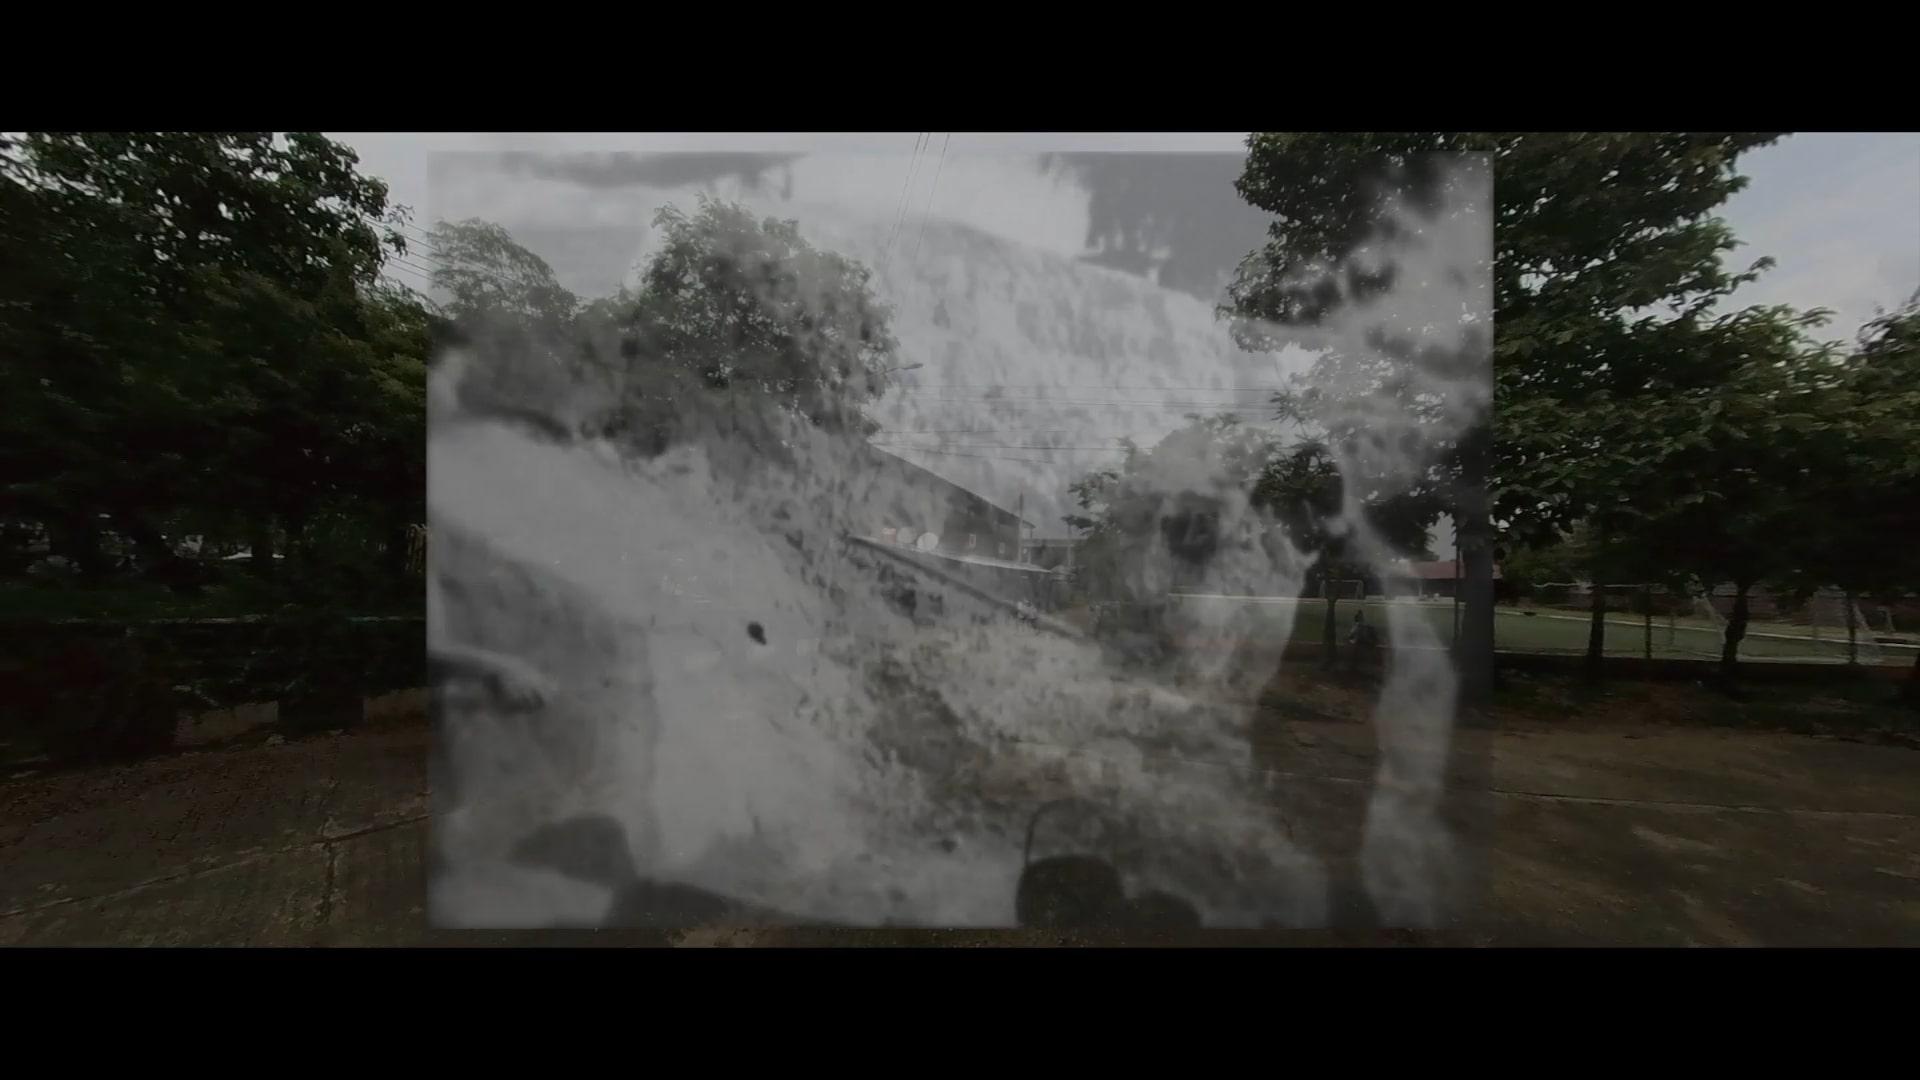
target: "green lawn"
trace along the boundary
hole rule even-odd
[[[1514,608],[1498,607],[1495,626],[1496,648],[1519,652],[1585,653],[1589,628],[1586,617],[1574,613],[1541,611],[1530,615]],[[1325,601],[1314,599],[1277,603],[1251,603],[1234,598],[1181,598],[1182,605],[1230,605],[1253,615],[1257,626],[1275,634],[1291,619],[1291,641],[1321,643]],[[1825,630],[1821,641],[1804,636],[1793,640],[1749,636],[1741,643],[1740,658],[1754,660],[1843,661],[1847,653],[1844,635]],[[1718,629],[1695,620],[1677,621],[1671,631],[1662,617],[1654,618],[1653,655],[1657,658],[1718,659],[1721,639]],[[1609,615],[1605,643],[1607,656],[1642,656],[1645,645],[1643,624],[1632,615]],[[1452,641],[1452,602],[1396,602],[1395,607],[1416,610],[1430,621],[1443,644]],[[1913,652],[1909,649],[1875,647],[1863,630],[1859,658],[1862,663],[1912,664]],[[1355,601],[1341,601],[1335,611],[1342,642],[1350,626]],[[1375,600],[1364,603],[1368,620],[1385,628],[1387,602]]]

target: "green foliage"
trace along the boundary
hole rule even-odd
[[[360,717],[363,698],[374,682],[367,637],[342,605],[323,603],[284,608],[269,624],[259,656],[264,665],[280,669],[272,673],[282,726],[291,732],[304,733],[352,726]]]
[[[438,265],[431,278],[434,286],[450,294],[444,313],[455,319],[482,319],[505,315],[554,336],[567,327],[580,306],[578,298],[559,284],[550,266],[543,259],[516,243],[504,227],[476,218],[456,223],[439,222],[429,233]]]
[[[371,514],[395,521],[420,514],[426,313],[409,295],[379,286],[382,253],[402,247],[383,183],[357,174],[353,152],[317,135],[253,133],[30,134],[0,149],[0,391],[10,404],[0,421],[0,484],[16,514],[49,527],[59,549],[96,577],[113,569],[103,549],[108,531],[133,539],[145,569],[192,589],[205,573],[181,574],[170,538],[193,528],[216,541],[297,533],[323,506],[355,499]]]
[[[644,268],[640,289],[582,302],[557,284],[549,267],[497,225],[475,220],[435,228],[436,253],[448,267],[435,275],[435,285],[452,295],[445,307],[471,360],[458,397],[469,412],[528,418],[557,433],[587,432],[617,438],[648,454],[702,429],[723,429],[775,456],[780,443],[770,430],[783,421],[801,421],[837,431],[871,431],[861,407],[884,389],[897,345],[888,330],[889,310],[871,293],[869,270],[853,260],[809,246],[793,221],[756,218],[739,206],[703,198],[692,216],[670,206],[655,215],[663,242]]]
[[[1571,583],[1585,578],[1589,571],[1585,554],[1575,537],[1557,542],[1541,542],[1519,546],[1510,551],[1502,564],[1504,579],[1518,589],[1527,590],[1539,585]]]
[[[131,760],[170,750],[176,737],[180,701],[164,673],[168,669],[165,642],[157,637],[126,635],[111,639],[74,641],[48,660],[36,674],[29,697],[45,696],[37,703],[43,711],[34,719],[56,721],[47,727],[46,748],[55,761],[85,763]]]
[[[663,244],[645,269],[643,291],[628,317],[629,403],[659,423],[678,406],[770,400],[781,410],[832,430],[860,430],[868,426],[859,408],[883,390],[897,345],[888,328],[890,312],[870,291],[870,270],[854,260],[809,246],[793,221],[757,220],[743,207],[703,199],[692,217],[670,206],[660,211],[653,224],[663,232]]]
[[[1376,356],[1326,355],[1277,405],[1336,439],[1397,438],[1430,448],[1422,484],[1451,497],[1468,572],[1462,670],[1473,673],[1469,696],[1483,696],[1492,645],[1490,533],[1498,521],[1513,542],[1545,544],[1585,521],[1596,541],[1587,554],[1616,571],[1662,537],[1694,542],[1698,563],[1754,563],[1750,547],[1707,557],[1701,521],[1754,522],[1770,515],[1745,504],[1655,482],[1649,495],[1646,474],[1680,477],[1705,445],[1731,445],[1694,429],[1682,403],[1698,399],[1802,328],[1799,317],[1773,310],[1716,319],[1713,306],[1770,264],[1764,259],[1737,273],[1722,263],[1737,242],[1711,211],[1746,184],[1733,167],[1740,153],[1776,140],[1774,133],[1309,133],[1254,135],[1239,191],[1250,203],[1276,215],[1267,243],[1244,260],[1223,309],[1243,346],[1270,349],[1347,305],[1363,304],[1394,288],[1397,267],[1359,264],[1404,239],[1396,207],[1431,216],[1446,203],[1447,172],[1437,150],[1491,153],[1494,169],[1492,410],[1498,425],[1469,427],[1455,444],[1429,433],[1444,411],[1427,387],[1460,384],[1459,358],[1435,351],[1383,350]],[[1414,421],[1403,430],[1367,432],[1369,402],[1391,402],[1391,414]]]
[[[1430,557],[1428,535],[1444,505],[1430,490],[1370,482],[1364,477],[1343,477],[1334,456],[1324,441],[1308,439],[1288,445],[1272,442],[1263,467],[1253,479],[1251,503],[1271,514],[1295,548],[1317,557],[1319,574],[1347,578],[1366,576],[1373,569],[1358,558],[1348,533],[1334,529],[1334,524],[1346,510],[1345,501],[1350,493],[1356,497],[1362,519],[1390,552],[1406,557]]]
[[[1127,456],[1120,468],[1094,471],[1070,485],[1070,493],[1083,513],[1066,516],[1067,525],[1087,531],[1080,559],[1096,592],[1104,594],[1100,581],[1113,575],[1125,556],[1161,525],[1168,492],[1198,490],[1190,476],[1204,474],[1208,483],[1240,492],[1273,528],[1263,541],[1270,545],[1284,542],[1315,561],[1317,573],[1357,577],[1368,571],[1350,549],[1349,537],[1334,526],[1350,491],[1325,444],[1314,439],[1288,443],[1264,431],[1247,427],[1231,416],[1195,417],[1147,451],[1126,442]],[[1396,554],[1426,556],[1428,533],[1441,508],[1430,494],[1375,487],[1354,492],[1362,515]]]
[[[1363,301],[1392,287],[1394,267],[1363,274],[1351,266],[1354,252],[1396,237],[1386,196],[1401,195],[1415,210],[1435,210],[1445,194],[1437,151],[1489,151],[1495,167],[1494,304],[1495,517],[1520,534],[1549,535],[1611,497],[1591,468],[1577,474],[1575,459],[1587,450],[1564,435],[1565,418],[1604,393],[1617,398],[1713,382],[1738,350],[1716,340],[1728,327],[1711,319],[1712,305],[1769,265],[1764,259],[1742,273],[1729,273],[1721,258],[1737,244],[1723,222],[1706,216],[1747,182],[1732,169],[1739,154],[1777,139],[1772,133],[1300,133],[1254,135],[1239,191],[1249,202],[1278,216],[1266,244],[1244,262],[1223,306],[1243,346],[1268,349],[1284,343],[1290,326],[1315,324],[1342,305]],[[1281,402],[1283,412],[1337,422],[1349,402],[1326,388],[1349,388],[1349,396],[1392,395],[1404,414],[1420,416],[1419,384],[1391,358],[1329,357]]]
[[[1621,502],[1593,516],[1656,552],[1662,564],[1709,584],[1727,581],[1748,585],[1794,573],[1800,559],[1795,540],[1818,493],[1813,468],[1823,454],[1822,445],[1849,422],[1832,411],[1835,369],[1830,350],[1810,343],[1802,330],[1812,323],[1781,308],[1755,312],[1744,331],[1753,351],[1749,359],[1718,382],[1635,403],[1635,425],[1654,436],[1645,442],[1654,458],[1612,486]]]
[[[548,263],[513,240],[504,227],[475,218],[460,223],[437,223],[431,234],[438,265],[432,276],[433,286],[449,295],[441,311],[467,355],[467,372],[459,395],[464,406],[476,414],[535,419],[560,434],[576,429],[584,370],[575,346],[581,312],[580,299],[560,285]]]
[[[1825,353],[1794,408],[1773,419],[1771,424],[1801,445],[1803,513],[1788,534],[1797,560],[1790,576],[1803,592],[1813,585],[1834,584],[1859,595],[1920,590],[1920,476],[1920,292],[1898,310],[1881,315],[1862,329],[1852,350],[1838,357]]]

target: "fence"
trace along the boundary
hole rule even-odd
[[[43,750],[58,761],[141,756],[170,748],[181,714],[276,702],[282,727],[349,727],[367,697],[426,685],[424,617],[355,618],[309,615],[208,620],[111,621],[107,620],[0,621],[0,695],[11,717],[2,735],[17,753],[23,746]]]
[[[1920,646],[1920,597],[1855,597],[1827,588],[1803,598],[1757,588],[1748,593],[1748,626],[1737,651],[1741,661],[1891,664],[1909,663]],[[1637,655],[1645,659],[1718,659],[1735,599],[1733,586],[1721,586],[1707,593],[1688,594],[1645,584],[1599,585],[1604,652],[1610,656]],[[1504,627],[1515,649],[1541,652],[1584,651],[1595,602],[1594,586],[1584,583],[1543,583],[1519,589],[1496,623],[1496,638]]]
[[[1715,618],[1709,605],[1703,611],[1683,612],[1678,605],[1648,604],[1623,588],[1602,597],[1608,606],[1602,622],[1602,650],[1606,657],[1708,662],[1720,660],[1724,643],[1723,622]],[[1912,665],[1920,647],[1920,636],[1871,633],[1857,627],[1851,647],[1845,631],[1781,623],[1753,620],[1736,653],[1741,662],[1827,664]],[[1495,605],[1494,614],[1495,648],[1504,652],[1580,656],[1587,652],[1592,625],[1591,593],[1558,606],[1540,605],[1525,597],[1522,602]],[[1325,601],[1316,597],[1246,597],[1183,594],[1168,598],[1175,606],[1227,606],[1232,612],[1208,611],[1205,622],[1246,626],[1266,640],[1319,644],[1323,632]],[[1460,613],[1451,601],[1371,597],[1363,603],[1375,612],[1368,620],[1385,626],[1388,607],[1417,613],[1431,624],[1435,639],[1446,645],[1457,638]],[[1341,601],[1343,611],[1353,601]]]

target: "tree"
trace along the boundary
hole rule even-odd
[[[1314,557],[1308,580],[1319,580],[1324,603],[1322,632],[1324,668],[1331,670],[1336,666],[1338,654],[1337,592],[1330,584],[1337,580],[1366,576],[1365,567],[1353,565],[1347,536],[1331,527],[1341,511],[1342,477],[1325,443],[1310,439],[1273,456],[1254,481],[1253,502],[1270,510],[1294,546]]]
[[[427,521],[424,445],[427,432],[425,385],[427,365],[440,319],[411,290],[395,287],[364,290],[357,333],[336,339],[341,368],[356,375],[347,411],[339,417],[330,502],[371,518],[386,577],[396,579],[406,572],[411,527]]]
[[[102,574],[103,525],[132,538],[155,570],[169,574],[179,567],[166,531],[182,514],[245,519],[260,533],[275,519],[294,523],[339,482],[334,467],[353,423],[380,424],[377,402],[405,370],[356,368],[350,342],[363,341],[369,303],[380,307],[378,275],[384,251],[400,247],[383,183],[357,174],[353,152],[318,135],[255,133],[32,134],[0,144],[0,377],[10,405],[0,423],[0,485],[26,516],[47,522],[83,568]]]
[[[467,368],[459,393],[464,406],[474,413],[526,422],[549,435],[570,437],[574,432],[582,386],[596,371],[583,351],[582,305],[575,295],[560,284],[550,265],[516,241],[503,226],[475,218],[455,223],[440,222],[429,232],[437,265],[431,275],[433,287],[447,295],[440,312],[450,322],[452,335],[467,352]]]
[[[1634,533],[1616,526],[1610,528],[1597,516],[1578,522],[1556,538],[1519,547],[1504,566],[1507,581],[1523,586],[1530,583],[1567,583],[1582,579],[1589,583],[1589,629],[1585,658],[1585,675],[1592,680],[1601,677],[1605,645],[1608,584],[1678,584],[1685,577],[1667,566],[1660,552],[1648,549]]]
[[[1286,444],[1276,441],[1253,482],[1252,504],[1269,512],[1294,547],[1313,558],[1310,576],[1325,584],[1338,579],[1366,578],[1380,572],[1351,542],[1351,533],[1336,526],[1342,517],[1344,495],[1350,485],[1362,489],[1362,512],[1370,529],[1397,555],[1428,557],[1428,533],[1440,513],[1440,505],[1428,492],[1385,489],[1358,476],[1344,476],[1324,441],[1308,439]],[[1338,640],[1337,592],[1323,587],[1323,665],[1331,670],[1337,662]]]
[[[629,363],[624,404],[632,426],[663,443],[697,422],[719,422],[772,452],[775,441],[760,436],[754,415],[766,404],[777,413],[834,431],[871,431],[860,408],[884,389],[897,345],[888,328],[890,312],[870,291],[870,271],[857,261],[807,244],[794,221],[755,218],[742,207],[701,197],[698,211],[690,216],[673,207],[663,208],[654,219],[664,242],[645,268],[642,288],[625,318],[620,350]]]
[[[449,296],[442,309],[469,361],[458,395],[464,408],[497,417],[524,421],[557,438],[587,432],[621,440],[647,454],[701,430],[720,428],[764,454],[783,453],[779,424],[798,420],[838,432],[872,430],[860,407],[884,388],[896,345],[888,329],[889,311],[871,293],[869,271],[857,262],[807,244],[795,222],[755,218],[741,207],[702,198],[694,216],[668,206],[655,215],[664,242],[646,265],[639,288],[584,302],[559,284],[549,265],[496,224],[474,219],[434,228],[435,287]]]
[[[1290,327],[1315,326],[1345,306],[1367,302],[1394,287],[1395,267],[1359,268],[1352,257],[1396,237],[1388,209],[1396,198],[1429,213],[1440,205],[1443,170],[1431,151],[1488,151],[1495,167],[1493,405],[1500,425],[1474,424],[1450,444],[1434,440],[1450,491],[1468,579],[1462,662],[1463,697],[1481,697],[1491,668],[1492,619],[1491,550],[1496,519],[1519,537],[1548,535],[1616,498],[1596,477],[1572,469],[1586,449],[1563,431],[1564,417],[1597,394],[1634,395],[1711,381],[1706,369],[1687,362],[1694,354],[1657,347],[1670,333],[1699,333],[1713,303],[1766,267],[1765,259],[1740,275],[1727,272],[1721,256],[1736,245],[1726,225],[1706,215],[1746,183],[1732,168],[1739,154],[1777,139],[1772,133],[1256,133],[1238,190],[1248,202],[1277,216],[1266,244],[1243,263],[1223,307],[1244,347],[1270,349],[1284,343]],[[1387,396],[1415,416],[1427,363],[1445,357],[1384,356],[1387,368],[1370,381],[1341,376],[1364,357],[1327,356],[1305,381],[1349,391],[1319,394],[1314,411],[1334,416],[1357,396]],[[1670,318],[1641,314],[1657,307],[1667,308]]]
[[[1815,585],[1836,584],[1846,592],[1850,609],[1855,596],[1920,591],[1920,463],[1920,291],[1905,304],[1870,321],[1857,335],[1854,348],[1840,359],[1820,415],[1824,422],[1808,455],[1810,498],[1795,533],[1801,553],[1799,583],[1803,592]],[[1920,659],[1918,655],[1906,693],[1920,706]]]
[[[1082,546],[1082,564],[1100,595],[1117,596],[1149,612],[1163,601],[1173,576],[1150,564],[1163,547],[1168,569],[1201,574],[1228,542],[1234,510],[1220,495],[1236,491],[1257,524],[1262,565],[1272,570],[1288,562],[1306,579],[1369,575],[1371,553],[1356,552],[1338,523],[1350,487],[1358,487],[1365,521],[1398,554],[1425,554],[1428,532],[1439,511],[1438,503],[1422,494],[1367,488],[1362,477],[1342,476],[1325,444],[1314,440],[1289,442],[1230,416],[1188,417],[1189,422],[1146,451],[1126,442],[1127,457],[1120,468],[1092,472],[1069,489],[1084,513],[1066,516],[1067,525],[1088,531]],[[1328,667],[1336,657],[1335,598],[1329,594],[1324,639]]]
[[[1162,660],[1174,653],[1175,629],[1167,601],[1177,583],[1209,580],[1229,592],[1246,588],[1273,569],[1277,538],[1248,513],[1251,485],[1270,448],[1261,433],[1239,424],[1236,416],[1190,417],[1149,450],[1125,441],[1126,458],[1119,469],[1093,473],[1072,487],[1085,514],[1069,516],[1069,524],[1090,530],[1082,548],[1082,568],[1093,595],[1121,602],[1102,632],[1124,652],[1141,663]]]
[[[1635,424],[1652,456],[1612,490],[1618,503],[1607,511],[1607,519],[1658,556],[1670,573],[1685,574],[1707,587],[1730,581],[1736,590],[1723,641],[1721,673],[1729,685],[1736,671],[1738,646],[1748,626],[1750,593],[1759,583],[1803,577],[1807,559],[1807,518],[1821,498],[1815,468],[1850,422],[1836,412],[1841,374],[1832,346],[1814,344],[1805,332],[1825,320],[1822,313],[1801,314],[1777,307],[1749,309],[1722,320],[1720,342],[1739,350],[1740,361],[1717,383],[1635,401]]]
[[[548,263],[516,242],[504,227],[475,217],[456,223],[438,222],[429,233],[437,266],[432,276],[433,285],[451,295],[442,308],[453,319],[481,319],[504,314],[523,324],[556,336],[566,329],[580,306],[578,298],[560,284]]]

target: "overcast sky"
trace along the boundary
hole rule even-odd
[[[1244,148],[1244,133],[1082,134],[620,134],[332,133],[360,153],[363,170],[389,182],[392,201],[411,207],[418,225],[475,212],[501,221],[554,265],[564,284],[586,295],[605,294],[644,252],[647,218],[661,191],[709,182],[717,172],[769,186],[769,197],[874,218],[898,217],[907,230],[928,219],[964,225],[1020,245],[1133,273],[1211,303],[1234,262],[1257,242],[1265,219],[1240,201],[1231,188]],[[1834,309],[1827,336],[1848,337],[1880,307],[1893,307],[1920,287],[1920,134],[1805,133],[1749,154],[1739,164],[1751,184],[1720,210],[1744,245],[1730,260],[1741,267],[1763,255],[1775,258],[1777,267],[1735,295],[1736,304],[1777,303]],[[501,152],[518,152],[510,168],[467,168],[463,162],[498,161]],[[1450,552],[1443,529],[1438,554]]]
[[[1837,313],[1831,332],[1846,337],[1879,306],[1892,307],[1920,286],[1920,133],[1802,133],[1748,155],[1739,164],[1752,183],[1721,210],[1748,246],[1735,254],[1742,262],[1771,254],[1779,266],[1739,295],[1746,302],[1830,307]],[[435,151],[514,149],[542,153],[702,151],[744,151],[774,154],[873,152],[906,160],[919,137],[915,134],[622,134],[332,133],[360,153],[364,170],[389,181],[395,201],[412,206],[423,225],[429,220],[429,159]],[[954,157],[1113,151],[1242,151],[1243,133],[1111,134],[953,133],[947,149],[950,169]],[[1056,249],[1086,249],[1087,211],[1066,191],[1035,200],[1034,185],[1026,185],[1019,198],[965,207],[966,223],[1015,239]],[[902,177],[877,170],[845,191],[846,198],[870,197],[885,204],[898,197]],[[1223,216],[1244,211],[1227,191],[1219,204]],[[1035,214],[1036,205],[1065,214]],[[934,133],[935,151],[948,134]]]

